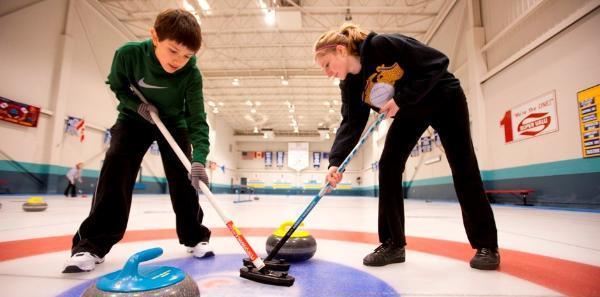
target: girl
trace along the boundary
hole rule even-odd
[[[363,259],[363,264],[369,266],[381,266],[405,261],[405,224],[403,198],[402,176],[408,156],[424,131],[431,125],[439,133],[452,173],[455,189],[462,211],[463,221],[470,244],[477,252],[470,262],[470,266],[477,269],[493,270],[498,268],[500,260],[497,241],[497,233],[493,212],[485,194],[470,134],[467,102],[459,81],[446,69],[450,61],[444,54],[409,37],[398,34],[380,34],[366,32],[353,24],[344,24],[340,29],[327,32],[320,36],[314,46],[315,60],[328,77],[340,78],[343,119],[337,132],[330,154],[330,167],[325,179],[334,187],[342,180],[342,174],[337,172],[337,168],[358,141],[372,109],[394,119],[389,129],[379,164],[379,199],[378,232],[381,245]]]

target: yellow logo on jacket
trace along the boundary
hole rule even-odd
[[[376,67],[376,72],[370,75],[367,81],[363,95],[363,101],[369,105],[381,108],[387,101],[393,97],[395,91],[394,86],[395,82],[403,77],[404,71],[396,62],[391,66],[387,66],[383,65]]]

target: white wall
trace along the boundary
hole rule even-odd
[[[67,5],[65,0],[52,0],[39,3],[0,17],[0,65],[0,96],[16,101],[44,108],[48,107],[52,100],[51,95],[54,85],[54,76],[57,65],[56,61],[61,52],[62,45],[59,37],[64,30]],[[12,158],[18,160],[28,160],[32,162],[43,162],[44,154],[47,149],[49,117],[41,115],[39,120],[37,128],[28,128],[5,122],[0,120],[0,133],[4,137],[0,149]],[[38,20],[44,20],[42,26]]]
[[[506,69],[483,84],[483,88],[486,100],[486,113],[488,114],[489,154],[493,156],[490,163],[490,169],[501,168],[579,158],[582,156],[577,105],[577,92],[600,83],[600,40],[597,35],[600,27],[600,12],[597,10],[551,39]],[[508,144],[504,143],[504,132],[499,123],[506,111],[529,100],[552,90],[556,91],[557,108],[559,128],[556,132],[529,139]]]
[[[134,39],[128,32],[118,29],[118,25],[92,1],[44,0],[0,17],[0,57],[2,65],[0,69],[0,96],[44,108],[37,128],[28,128],[0,121],[0,132],[7,141],[2,142],[0,149],[11,158],[17,161],[56,165],[70,167],[77,162],[86,161],[86,169],[100,169],[106,147],[103,143],[104,131],[114,124],[117,115],[116,106],[118,101],[105,83],[115,50],[124,43]],[[229,168],[236,168],[234,159],[228,152],[228,146],[233,143],[231,129],[217,121],[211,121],[211,148],[210,159]],[[88,125],[85,132],[86,139],[82,144],[77,137],[63,134],[64,120],[68,116],[83,117]],[[165,177],[160,156],[147,154],[142,164],[143,175]],[[215,170],[212,174],[215,182],[229,184],[230,173]]]
[[[217,166],[225,166],[225,170],[218,168],[217,169],[208,171],[210,182],[213,183],[223,185],[231,185],[236,174],[237,166],[236,162],[235,141],[233,137],[233,130],[223,121],[221,121],[210,112],[208,115],[208,120],[210,127],[210,151],[207,160],[212,161],[217,163]],[[232,184],[236,184],[234,180]]]
[[[309,142],[309,167],[303,170],[299,173],[295,170],[287,166],[288,142],[279,142],[275,138],[273,141],[265,142],[238,142],[236,146],[236,157],[238,169],[235,182],[239,184],[239,178],[246,177],[249,181],[254,180],[259,180],[264,182],[266,186],[271,186],[276,182],[287,182],[292,184],[292,186],[300,187],[305,183],[314,180],[319,183],[323,182],[329,164],[327,159],[322,159],[320,169],[313,168],[312,156],[312,152],[329,152],[332,144],[332,140],[316,142]],[[364,150],[354,157],[354,158],[348,166],[342,182],[351,183],[353,187],[358,186],[356,178],[362,175]],[[273,166],[269,168],[265,168],[264,163],[264,158],[257,158],[253,160],[243,160],[241,154],[244,151],[269,151],[273,152]],[[284,167],[278,168],[275,162],[275,151],[285,151]]]
[[[0,45],[3,66],[0,70],[0,88],[4,97],[17,101],[41,107],[44,111],[37,128],[24,128],[4,122],[0,123],[0,132],[12,141],[3,143],[2,150],[15,160],[36,163],[69,166],[81,161],[89,161],[85,168],[98,170],[105,147],[102,143],[105,128],[110,127],[116,118],[115,100],[104,83],[110,67],[110,60],[117,46],[127,40],[110,26],[86,1],[72,1],[70,6],[66,0],[45,0],[11,13],[0,18],[0,37],[3,41]],[[68,115],[84,118],[89,125],[85,131],[86,140],[81,144],[76,137],[63,134],[64,120]],[[59,156],[57,161],[52,159],[53,152]],[[54,135],[56,127],[59,133]]]
[[[496,45],[499,49],[494,52],[492,61],[477,50],[500,32],[529,8],[539,2],[523,0],[498,3],[497,1],[482,1],[484,24],[492,29],[472,27],[478,22],[468,20],[471,13],[466,1],[458,1],[429,44],[443,52],[451,58],[450,69],[460,80],[468,99],[473,140],[481,169],[487,170],[581,158],[580,134],[575,93],[600,83],[600,41],[597,37],[597,30],[600,26],[600,18],[597,10],[547,41],[480,85],[479,81],[492,67],[504,62],[497,59],[501,56],[507,59],[528,45],[520,41],[510,43],[512,52],[506,53],[502,41]],[[559,131],[531,139],[510,144],[504,144],[503,128],[499,123],[506,111],[553,89],[557,92]],[[532,28],[534,35],[528,41],[538,38],[569,17],[574,12],[582,10],[593,1],[575,1],[567,3],[559,1],[550,1],[521,23],[517,30],[520,36],[532,36],[532,32],[520,32],[528,30],[528,24],[541,17],[547,24],[545,31],[538,26]],[[441,149],[435,147],[433,152],[408,160],[403,180],[422,179],[450,176],[450,169]],[[421,165],[424,161],[440,154],[443,161],[429,165]],[[369,150],[380,150],[384,143],[380,139]],[[380,154],[370,153],[373,159],[365,160],[365,165],[369,164]],[[504,13],[495,14],[498,5],[502,6]],[[478,41],[478,33],[482,30],[484,39]],[[553,22],[546,22],[556,16]],[[482,65],[476,64],[482,60]]]

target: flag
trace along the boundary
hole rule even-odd
[[[243,151],[242,154],[242,159],[245,160],[253,160],[255,158],[256,154],[256,152],[251,152]]]
[[[80,142],[81,140],[82,143],[85,138],[85,133],[84,135],[85,127],[85,120],[80,118],[69,116],[66,122],[65,132],[71,135],[75,136],[79,136]]]
[[[105,132],[103,142],[106,145],[110,145],[110,143],[112,136],[110,130],[111,129],[106,129]]]
[[[85,138],[85,133],[84,135],[85,127],[85,121],[86,120],[82,119],[77,123],[76,128],[76,129],[78,132],[80,140],[80,142],[83,142]]]

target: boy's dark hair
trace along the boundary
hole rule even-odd
[[[154,24],[154,28],[156,31],[159,41],[169,39],[182,44],[191,50],[196,52],[200,49],[202,40],[201,29],[195,17],[188,11],[181,9],[168,9],[161,12],[157,17]]]

